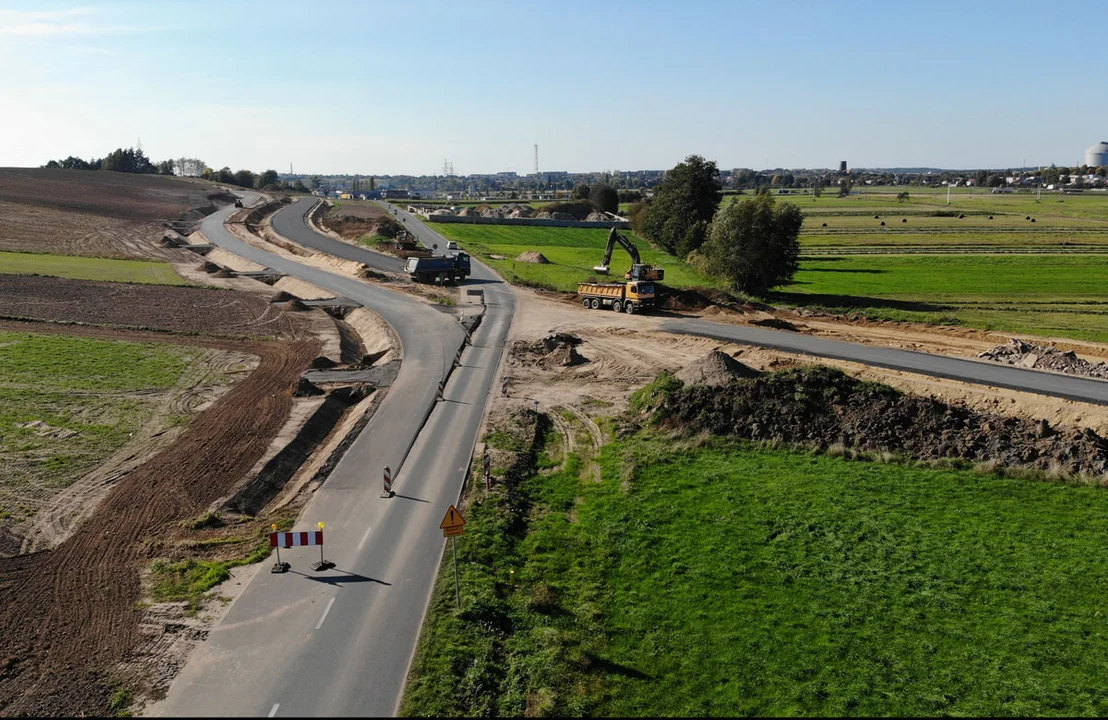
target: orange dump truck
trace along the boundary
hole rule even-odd
[[[607,283],[586,282],[578,284],[578,294],[584,307],[595,309],[608,307],[617,312],[633,313],[653,307],[655,299],[654,284],[649,281],[632,281]]]

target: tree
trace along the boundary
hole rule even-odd
[[[265,171],[259,175],[256,184],[259,189],[263,189],[271,185],[277,185],[279,181],[278,171],[270,169]]]
[[[975,178],[975,182],[976,186],[980,187],[984,187],[987,183],[989,174],[986,170],[980,170],[976,172]]]
[[[159,162],[157,166],[157,172],[161,175],[175,175],[175,165],[174,160],[170,159]]]
[[[844,178],[841,182],[839,192],[839,197],[844,197],[849,196],[852,186],[852,181],[848,178]]]
[[[910,195],[908,191],[903,191],[898,193],[896,197],[898,202],[908,202],[910,199]]]
[[[309,177],[309,185],[310,189],[315,190],[319,188],[321,184],[321,179],[319,175],[313,175]]]
[[[711,162],[698,155],[690,155],[666,174],[665,179],[657,189],[647,212],[643,225],[648,238],[670,252],[682,257],[699,248],[706,240],[709,226],[723,196],[719,181],[720,174],[715,162]]]
[[[603,184],[599,184],[592,187],[589,198],[594,202],[601,211],[612,213],[618,212],[619,206],[619,194],[611,185]]]
[[[821,186],[817,185],[812,188],[812,193],[815,198],[821,197],[823,189]]]
[[[303,193],[308,193],[308,188],[303,184],[302,180],[298,179],[292,186],[292,190],[296,192]]]
[[[581,184],[574,187],[571,194],[571,198],[574,200],[584,200],[589,198],[591,190],[589,186]]]
[[[800,209],[791,203],[776,204],[770,194],[760,194],[732,204],[720,210],[711,223],[707,239],[701,250],[709,270],[742,292],[761,294],[771,288],[790,281],[797,270],[800,249],[798,238],[803,219]]]
[[[243,169],[236,172],[233,177],[233,183],[241,187],[248,188],[255,188],[256,175],[251,171]]]

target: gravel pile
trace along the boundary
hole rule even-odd
[[[978,355],[980,358],[1026,368],[1045,369],[1070,374],[1095,378],[1108,379],[1108,362],[1093,363],[1080,359],[1073,351],[1063,352],[1056,348],[1040,346],[1028,343],[1013,337],[1007,344],[995,347]]]
[[[698,362],[681,370],[675,377],[687,385],[697,385],[716,386],[727,385],[738,379],[758,377],[761,373],[745,365],[723,352],[717,349]]]

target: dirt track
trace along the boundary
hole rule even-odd
[[[291,342],[215,339],[101,328],[0,323],[0,327],[135,340],[184,343],[251,353],[261,358],[258,368],[208,409],[197,416],[177,441],[123,479],[69,540],[53,551],[0,560],[0,635],[4,640],[0,656],[0,715],[102,715],[108,711],[111,671],[139,645],[141,611],[134,605],[142,597],[138,569],[157,541],[184,519],[194,516],[245,476],[282,426],[289,411],[297,378],[319,352],[319,343],[302,333]]]

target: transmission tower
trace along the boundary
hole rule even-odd
[[[536,191],[538,191],[540,187],[538,144],[536,143],[534,146],[534,162],[535,184]]]

